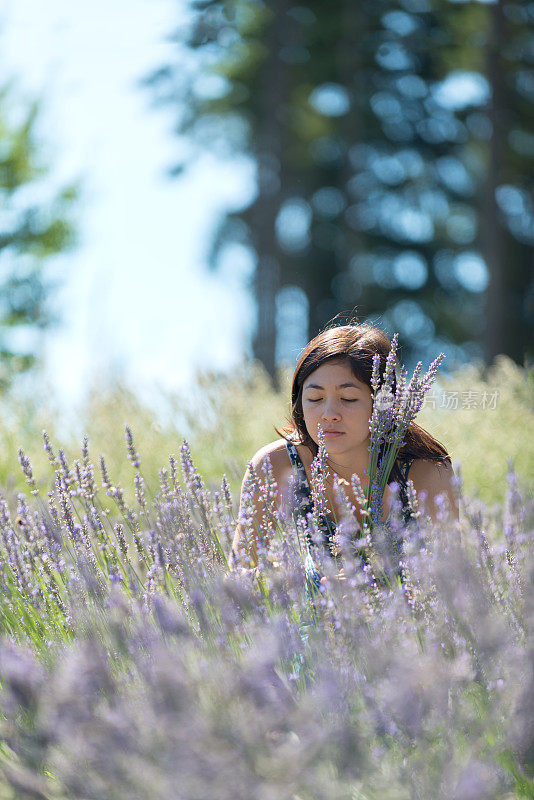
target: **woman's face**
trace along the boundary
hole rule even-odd
[[[305,424],[308,432],[314,442],[318,445],[318,425],[323,428],[325,435],[325,443],[328,454],[336,454],[367,448],[369,441],[369,421],[372,411],[372,396],[371,389],[355,377],[347,361],[324,363],[307,377],[303,384],[302,405]]]

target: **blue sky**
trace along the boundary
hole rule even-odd
[[[240,205],[253,189],[253,175],[247,162],[222,163],[209,153],[193,164],[182,179],[171,181],[164,174],[178,146],[171,134],[171,112],[151,109],[149,93],[138,86],[139,80],[174,52],[166,37],[184,16],[184,0],[94,0],[90,4],[61,0],[5,0],[0,6],[0,62],[4,73],[15,80],[20,101],[37,96],[44,101],[40,127],[42,152],[54,166],[54,181],[81,180],[82,193],[76,214],[79,236],[78,247],[48,264],[49,275],[58,275],[64,284],[53,300],[63,323],[43,342],[47,378],[68,402],[76,403],[93,379],[113,373],[122,375],[146,393],[150,386],[184,386],[197,367],[230,367],[247,354],[255,315],[246,282],[251,270],[244,259],[227,260],[218,274],[207,273],[206,258],[212,231],[223,208]]]

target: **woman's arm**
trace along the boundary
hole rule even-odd
[[[453,467],[422,459],[417,459],[410,469],[408,478],[412,480],[415,489],[418,494],[425,493],[426,499],[424,503],[427,515],[435,522],[441,513],[443,513],[443,506],[435,502],[439,494],[445,498],[445,504],[448,508],[448,515],[455,520],[459,520],[459,510],[458,501],[453,481],[454,477]]]
[[[243,545],[247,552],[247,566],[254,568],[257,563],[257,544],[261,536],[266,534],[267,511],[265,501],[257,487],[250,483],[250,469],[247,467],[241,488],[238,520],[229,560],[230,569],[235,569],[242,560]],[[273,458],[272,445],[268,445],[257,452],[250,461],[259,480],[263,483],[264,478],[263,467],[268,459],[271,463],[274,480],[278,482],[280,477],[276,457]],[[246,503],[251,517],[251,525],[247,526],[247,538],[243,529],[242,517]]]

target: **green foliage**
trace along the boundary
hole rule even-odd
[[[0,201],[2,205],[3,221],[0,236],[0,258],[2,262],[0,277],[0,391],[5,390],[16,375],[27,371],[35,365],[38,357],[37,335],[53,322],[53,314],[48,302],[51,286],[43,274],[43,262],[49,257],[65,250],[73,241],[73,226],[69,215],[77,194],[75,186],[66,186],[58,190],[43,191],[49,171],[41,156],[42,144],[37,140],[36,125],[38,114],[38,103],[32,103],[21,121],[12,121],[12,89],[0,89]]]

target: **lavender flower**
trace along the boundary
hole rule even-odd
[[[177,471],[176,460],[175,456],[171,454],[169,457],[170,470],[170,474],[171,482],[176,496],[179,492],[179,487],[177,477]]]
[[[83,466],[80,485],[84,498],[90,506],[93,502],[97,491],[95,481],[95,477],[94,468],[90,460],[88,446],[89,440],[87,435],[84,435],[82,445],[82,464]]]
[[[366,508],[367,503],[365,494],[362,487],[360,478],[357,474],[353,474],[351,478],[351,485],[357,501],[362,509],[362,513],[367,513]]]
[[[75,478],[69,468],[68,460],[63,450],[59,448],[57,459],[58,457],[59,468],[62,474],[63,478],[64,485],[66,490],[70,492],[71,488],[75,483]]]
[[[390,350],[388,354],[382,379],[382,387],[390,387],[393,376],[394,378],[396,354],[398,343],[398,335],[396,332],[392,337]]]
[[[116,523],[114,526],[114,531],[121,551],[125,558],[128,558],[128,546],[124,534],[124,526],[120,523]]]
[[[318,451],[311,465],[311,478],[310,485],[313,501],[313,515],[316,526],[320,527],[320,518],[327,514],[328,509],[327,500],[328,495],[327,482],[328,473],[327,454],[325,443],[324,432],[319,424],[317,433],[318,441]]]
[[[100,455],[99,461],[102,481],[102,485],[106,490],[110,490],[112,487],[104,456]]]
[[[42,432],[45,452],[47,453],[50,463],[55,467],[57,467],[59,463],[54,453],[47,431],[43,430]]]
[[[191,455],[190,448],[186,440],[183,440],[183,444],[180,447],[180,459],[184,480],[192,495],[202,508],[207,511],[209,504],[206,494],[206,490],[204,482],[194,464]]]
[[[147,504],[144,487],[144,481],[142,477],[139,473],[136,473],[134,477],[135,493],[137,501],[139,505],[143,510],[146,514],[147,508]]]
[[[408,501],[411,517],[415,519],[421,516],[417,494],[414,487],[413,481],[409,478],[406,485],[406,493]]]
[[[63,472],[59,471],[56,474],[56,491],[58,496],[62,522],[69,536],[74,544],[76,544],[76,527],[70,502],[70,497],[67,486],[66,486]]]
[[[374,395],[378,391],[380,384],[380,377],[379,373],[380,367],[380,354],[374,354],[372,361],[372,370],[371,385]]]
[[[36,487],[35,480],[34,480],[32,467],[30,461],[26,456],[22,448],[19,448],[19,462],[26,478],[27,483],[30,488],[32,495],[38,495],[38,490]]]
[[[125,435],[127,446],[128,454],[128,458],[131,462],[135,469],[139,469],[141,463],[139,455],[136,450],[133,439],[133,435],[129,426],[125,423]]]
[[[240,552],[233,554],[237,562],[247,566],[252,565],[254,568],[257,564],[257,557],[255,550],[256,533],[254,527],[254,495],[253,480],[250,476],[249,470],[244,483],[241,494],[241,500],[238,517],[238,521],[241,531]]]
[[[333,555],[339,555],[348,551],[353,541],[359,540],[360,527],[356,520],[356,509],[352,504],[339,478],[335,476],[333,485],[335,497],[341,510],[334,537],[334,550]]]
[[[161,468],[158,472],[160,483],[161,495],[166,503],[172,503],[172,497],[171,488],[169,482],[169,475],[167,469]]]
[[[225,474],[222,474],[221,487],[225,501],[226,509],[228,514],[232,517],[233,511],[233,506],[230,488],[227,478]]]

